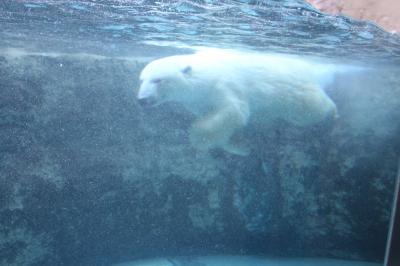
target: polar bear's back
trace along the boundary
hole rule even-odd
[[[305,59],[292,56],[277,54],[263,54],[251,52],[244,52],[228,50],[211,49],[198,52],[195,54],[186,56],[185,61],[190,61],[192,65],[196,67],[203,78],[205,76],[218,78],[219,81],[223,80],[232,82],[245,82],[250,85],[255,82],[259,85],[264,82],[265,86],[256,86],[259,90],[263,87],[268,90],[270,87],[277,86],[287,83],[293,84],[315,83],[322,87],[326,81],[332,79],[333,73],[331,66],[321,64],[315,61]],[[255,86],[249,86],[250,89]]]
[[[298,125],[308,125],[322,120],[329,115],[336,115],[336,106],[321,88],[334,74],[330,65],[324,65],[313,61],[291,56],[276,54],[262,54],[232,51],[211,50],[198,53],[192,56],[193,64],[202,78],[209,76],[209,80],[217,80],[224,92],[228,89],[234,94],[247,102],[251,113],[255,119],[265,121],[280,118]]]

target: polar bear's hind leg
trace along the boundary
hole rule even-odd
[[[300,87],[296,89],[296,94],[292,94],[291,93],[292,97],[287,97],[290,99],[286,99],[286,112],[284,112],[285,115],[284,119],[293,124],[299,126],[309,126],[320,122],[325,120],[329,118],[337,118],[337,109],[335,104],[324,91],[318,85],[314,84],[305,84]]]

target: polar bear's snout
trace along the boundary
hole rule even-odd
[[[149,98],[145,98],[139,99],[138,97],[138,101],[141,106],[152,106],[156,104],[156,103],[155,99]]]
[[[153,105],[157,103],[158,93],[157,94],[158,87],[157,89],[157,84],[145,81],[144,80],[141,84],[137,94],[137,99],[140,105]]]
[[[156,96],[157,92],[157,88],[156,84],[151,84],[150,82],[144,81],[143,81],[140,86],[139,91],[138,89],[137,99],[141,100],[142,99],[150,98]]]

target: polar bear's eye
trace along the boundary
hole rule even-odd
[[[161,82],[163,80],[161,79],[154,79],[153,78],[152,83],[156,83],[157,84]]]

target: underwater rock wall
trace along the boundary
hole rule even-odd
[[[398,80],[394,74],[384,79],[387,84],[378,85],[393,90],[385,94],[371,86],[369,94],[356,103],[349,96],[348,85],[357,86],[358,79],[346,79],[336,84],[338,88],[332,96],[339,108],[340,118],[335,123],[302,130],[279,124],[272,133],[250,128],[246,133],[253,141],[251,157],[237,157],[220,152],[202,153],[190,147],[186,133],[192,118],[180,106],[166,105],[155,108],[143,109],[136,103],[134,91],[138,86],[138,75],[145,62],[134,59],[109,58],[90,55],[2,53],[0,63],[0,265],[106,265],[113,262],[148,256],[230,253],[238,254],[257,253],[279,255],[382,259],[400,148],[399,134],[400,126],[395,121],[400,121],[393,94],[400,95]],[[361,115],[367,104],[372,112]]]

